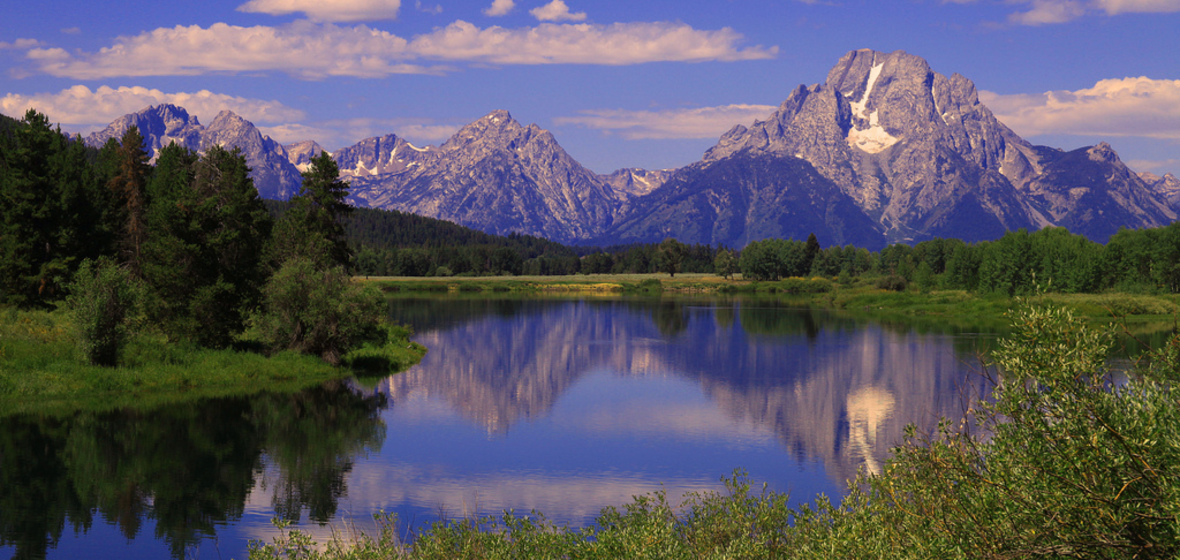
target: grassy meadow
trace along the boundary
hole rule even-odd
[[[123,351],[119,367],[90,366],[79,353],[70,318],[64,311],[0,309],[0,415],[34,412],[157,406],[171,401],[269,391],[292,391],[360,373],[379,374],[402,370],[420,361],[426,349],[410,340],[409,330],[395,327],[393,340],[381,349],[363,347],[353,352],[353,368],[329,366],[317,357],[286,351],[265,355],[248,330],[230,349],[205,349],[189,343],[170,341],[162,335],[146,329],[133,337]]]

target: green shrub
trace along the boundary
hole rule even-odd
[[[905,277],[895,274],[890,274],[879,279],[876,283],[877,288],[892,291],[904,291],[908,288],[908,283]]]
[[[322,271],[309,259],[295,258],[285,262],[265,286],[263,309],[253,318],[260,337],[273,351],[288,349],[319,356],[329,364],[339,365],[343,355],[367,341],[381,340],[385,332],[381,330],[386,306],[382,294],[376,289],[365,285],[353,283],[341,267]]]
[[[120,352],[133,332],[132,326],[141,309],[142,289],[126,270],[121,268],[110,259],[105,257],[94,261],[87,260],[82,264],[69,288],[70,294],[66,302],[74,325],[78,347],[86,360],[91,364],[112,367],[118,364]]]

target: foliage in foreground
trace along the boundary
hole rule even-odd
[[[1132,372],[1114,372],[1106,361],[1114,339],[1108,331],[1093,331],[1063,307],[1028,307],[1015,312],[1015,333],[995,354],[1004,373],[987,401],[975,401],[958,422],[944,420],[934,434],[918,434],[913,428],[879,475],[859,475],[838,507],[822,495],[813,504],[792,510],[783,494],[770,491],[753,492],[742,474],[725,481],[724,492],[691,494],[679,506],[670,504],[661,493],[638,497],[620,509],[606,508],[592,527],[577,529],[554,525],[538,514],[435,524],[408,543],[398,539],[395,520],[379,515],[380,532],[318,545],[299,530],[286,530],[273,544],[254,542],[250,559],[483,558],[892,558],[936,559],[999,558],[1175,558],[1180,552],[1180,392],[1173,387],[1180,378],[1180,339],[1175,339]]]

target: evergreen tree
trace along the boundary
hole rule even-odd
[[[76,141],[72,141],[58,130],[51,128],[47,117],[30,109],[0,150],[0,301],[21,305],[36,305],[57,299],[63,295],[62,288],[83,258],[95,256],[100,247],[101,235],[92,235],[88,230],[100,214],[92,199],[94,177],[88,166],[85,149]]]
[[[323,153],[311,160],[311,167],[303,175],[303,183],[299,194],[291,199],[291,203],[276,225],[269,256],[272,265],[276,269],[289,259],[299,257],[310,259],[320,267],[349,266],[352,255],[344,232],[343,221],[353,210],[345,201],[348,191],[348,184],[340,180],[337,165],[328,153]]]
[[[161,151],[156,170],[149,184],[152,201],[146,219],[151,231],[143,250],[143,271],[155,296],[151,312],[163,329],[173,338],[190,338],[203,346],[220,347],[228,345],[236,334],[242,330],[247,313],[258,305],[261,287],[266,280],[262,263],[263,248],[270,233],[270,219],[253,185],[245,159],[237,149],[231,152],[215,146],[199,158],[187,149],[173,145]]]
[[[147,237],[146,210],[148,202],[147,183],[152,171],[148,161],[148,157],[144,144],[144,140],[134,124],[123,134],[118,150],[115,155],[115,172],[108,184],[120,209],[120,216],[122,224],[119,248],[120,259],[134,276],[141,277],[142,248]]]

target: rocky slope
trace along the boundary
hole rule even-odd
[[[395,209],[448,220],[495,234],[524,233],[569,243],[601,234],[611,224],[624,196],[569,156],[550,133],[534,124],[526,127],[515,121],[507,111],[495,111],[463,128],[440,147],[418,148],[393,135],[368,139],[334,154],[339,166],[351,179],[353,204]]]
[[[567,154],[549,132],[535,125],[522,126],[505,111],[495,111],[465,127],[440,146],[417,147],[394,134],[370,138],[332,153],[350,186],[352,204],[417,213],[497,234],[523,233],[565,242],[609,244],[658,241],[671,236],[686,242],[738,246],[767,237],[803,238],[814,231],[823,244],[854,244],[866,247],[952,236],[970,241],[994,239],[1013,229],[1061,226],[1102,243],[1120,227],[1158,227],[1175,221],[1180,210],[1180,179],[1133,173],[1106,144],[1069,152],[1030,144],[1004,125],[979,100],[975,85],[964,76],[937,74],[924,59],[901,51],[885,53],[864,49],[845,54],[820,84],[797,87],[768,120],[733,127],[696,163],[677,170],[622,169],[606,176],[592,173]],[[299,191],[299,172],[322,148],[312,141],[281,147],[238,116],[223,111],[207,129],[180,108],[164,104],[121,118],[86,140],[92,146],[120,136],[132,123],[141,128],[153,151],[173,140],[198,151],[214,144],[243,148],[262,196],[285,199]]]
[[[288,161],[293,165],[301,172],[306,171],[310,166],[310,160],[326,151],[315,141],[308,140],[292,144],[288,144],[284,146],[288,156]]]
[[[168,104],[149,107],[139,112],[121,117],[102,130],[89,135],[84,141],[88,146],[101,147],[109,138],[120,139],[130,126],[137,126],[149,150],[149,157],[154,160],[159,150],[173,142],[195,151],[203,152],[215,144],[228,149],[240,148],[245,156],[256,187],[263,198],[286,199],[297,193],[301,185],[300,172],[290,160],[285,148],[258,130],[253,124],[230,111],[221,111],[208,127],[203,126],[183,108]]]
[[[997,238],[1008,230],[1059,225],[1102,242],[1119,227],[1157,227],[1176,220],[1176,212],[1151,187],[1130,171],[1105,144],[1085,151],[1082,155],[1031,145],[998,121],[979,100],[974,84],[959,74],[947,76],[934,72],[924,59],[899,51],[890,54],[858,49],[843,56],[821,84],[797,87],[769,120],[732,128],[705,154],[702,164],[711,165],[757,153],[804,161],[853,200],[860,213],[875,222],[877,242],[911,242],[934,237],[957,237],[971,241]],[[688,178],[697,166],[691,166],[665,183],[706,198],[717,198],[716,186]],[[618,221],[630,229],[617,234],[637,241],[654,239],[631,235],[638,214],[658,215],[659,200],[654,193],[636,202],[632,215]],[[857,244],[874,245],[858,233],[838,236]],[[849,223],[859,223],[859,217],[842,209],[836,213]],[[778,190],[795,179],[783,177],[776,179]],[[749,183],[742,188],[759,191],[765,184]],[[692,227],[686,223],[672,230]]]

